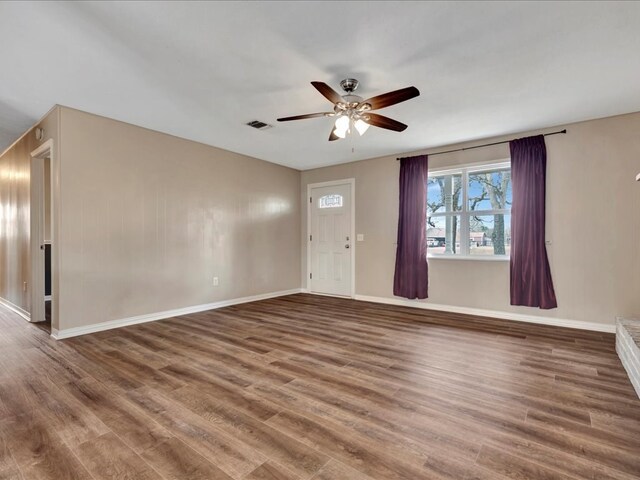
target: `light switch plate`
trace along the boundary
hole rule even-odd
[[[364,241],[364,234],[357,234],[357,241],[360,242]]]

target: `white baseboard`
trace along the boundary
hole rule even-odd
[[[26,320],[30,322],[31,320],[30,312],[28,312],[20,307],[1,297],[0,298],[0,304],[4,306],[10,310],[24,318]]]
[[[228,306],[262,300],[299,293],[302,290],[298,288],[289,290],[268,293],[205,304],[153,313],[109,321],[86,326],[70,328],[61,330],[53,329],[51,335],[54,339],[58,340],[132,325],[160,320],[178,316],[216,309]]]
[[[455,306],[427,303],[413,300],[361,295],[356,295],[355,300],[416,308],[487,317],[523,322],[562,327],[610,333],[615,333],[616,329],[615,324],[604,324],[575,320],[536,316],[507,312]]]

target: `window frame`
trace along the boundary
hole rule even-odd
[[[338,194],[328,194],[322,196],[318,198],[318,207],[316,208],[323,209],[342,208],[343,206],[343,201],[344,199],[342,195]],[[323,205],[323,199],[328,198],[326,197],[339,198],[339,202],[337,202],[334,204],[329,204]]]
[[[461,175],[462,195],[462,209],[457,211],[441,212],[429,214],[427,209],[427,218],[432,217],[446,218],[448,216],[460,216],[460,238],[470,238],[470,216],[488,216],[500,214],[511,215],[511,209],[485,210],[469,210],[468,200],[469,174],[494,170],[511,169],[511,158],[501,160],[460,165],[453,168],[451,166],[429,169],[428,174],[429,178],[436,176],[453,175],[457,174]],[[430,253],[427,246],[427,258],[432,259],[493,261],[510,261],[510,254],[500,255],[471,255],[469,242],[460,241],[460,253],[453,254],[443,253]],[[430,228],[426,223],[426,229]]]

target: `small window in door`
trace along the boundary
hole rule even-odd
[[[343,196],[338,194],[330,194],[332,195],[327,195],[320,197],[319,202],[319,208],[338,208],[343,206]]]

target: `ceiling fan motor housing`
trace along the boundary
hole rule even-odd
[[[346,78],[341,81],[340,84],[343,90],[349,94],[356,90],[360,82],[356,79],[350,78]]]

